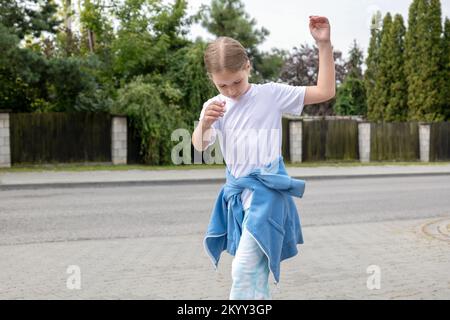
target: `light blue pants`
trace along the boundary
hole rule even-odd
[[[243,223],[243,229],[239,245],[232,263],[232,285],[230,295],[230,300],[249,300],[262,299],[267,300],[271,299],[270,290],[268,280],[270,271],[267,257],[251,234],[250,234],[245,226],[248,216],[246,210]]]

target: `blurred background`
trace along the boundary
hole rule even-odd
[[[273,81],[296,85],[312,85],[316,83],[318,72],[318,51],[309,33],[308,15],[325,15],[331,22],[337,80],[337,95],[333,100],[317,105],[306,106],[301,118],[340,116],[339,120],[366,120],[372,122],[403,123],[389,131],[382,131],[381,136],[391,136],[388,140],[408,134],[407,142],[414,150],[410,156],[377,156],[373,159],[419,160],[418,122],[445,123],[431,129],[431,135],[444,140],[438,143],[439,155],[431,155],[431,159],[448,160],[450,105],[450,0],[384,1],[303,1],[283,0],[265,3],[254,0],[184,0],[170,1],[148,0],[20,0],[16,1],[0,0],[0,111],[10,114],[10,154],[12,164],[53,162],[94,161],[111,161],[110,117],[115,114],[126,115],[128,122],[128,163],[142,163],[154,165],[171,164],[170,153],[175,144],[169,137],[175,128],[185,128],[192,132],[204,101],[218,93],[207,78],[203,63],[203,52],[208,41],[220,36],[230,36],[237,39],[247,48],[253,67],[252,82],[259,83]],[[71,142],[70,132],[75,132],[72,144],[85,151],[78,155],[71,155],[70,149],[60,160],[48,149],[62,150],[67,143],[57,141],[56,136]],[[333,136],[339,135],[342,149],[346,135],[356,135],[355,124],[346,122]],[[335,125],[327,121],[316,125],[316,130]],[[338,155],[322,155],[324,159],[346,159]],[[285,140],[284,154],[289,159],[289,141]],[[313,144],[325,147],[324,141],[317,138]],[[33,142],[34,148],[29,143],[35,135],[43,137]],[[89,146],[80,145],[81,135]],[[359,146],[350,140],[353,150]],[[70,128],[63,132],[61,127]],[[357,155],[347,157],[358,159]]]

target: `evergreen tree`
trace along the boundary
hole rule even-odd
[[[366,94],[363,80],[351,77],[348,77],[339,87],[337,91],[336,102],[334,106],[334,110],[337,115],[365,115],[367,112],[367,107]]]
[[[429,68],[431,76],[428,82],[429,88],[433,90],[428,101],[430,102],[428,106],[431,114],[435,113],[433,118],[430,117],[430,120],[442,121],[445,117],[444,105],[445,103],[444,99],[445,75],[445,71],[442,67],[443,62],[445,59],[443,54],[444,52],[442,44],[442,37],[443,33],[442,22],[442,13],[440,0],[430,0],[430,8],[427,15],[428,19],[430,39],[429,40],[430,55]],[[435,104],[431,103],[436,100]]]
[[[346,75],[349,76],[359,79],[362,79],[362,70],[361,68],[363,60],[363,53],[359,47],[356,41],[356,39],[354,39],[353,44],[349,52],[349,58],[347,62],[345,63]]]
[[[265,27],[259,28],[256,27],[257,23],[255,19],[251,18],[245,10],[245,6],[241,0],[212,0],[210,6],[203,5],[200,10],[199,18],[202,22],[202,26],[206,28],[210,33],[218,37],[223,36],[227,36],[238,40],[244,47],[247,51],[252,64],[252,80],[256,82],[273,81],[278,79],[283,65],[284,52],[276,50],[269,52],[261,52],[257,47],[264,42],[269,33]]]
[[[409,13],[408,28],[405,39],[405,68],[408,84],[408,118],[411,120],[434,121],[439,121],[444,119],[443,108],[443,89],[444,83],[443,72],[440,68],[442,61],[442,41],[441,37],[442,31],[440,0],[414,0],[410,7]]]
[[[202,26],[206,28],[210,33],[218,37],[221,36],[229,36],[239,41],[249,52],[252,57],[258,53],[257,46],[263,42],[269,33],[267,29],[263,28],[259,29],[256,28],[257,21],[251,18],[245,10],[244,5],[241,0],[211,0],[211,6],[202,6]]]
[[[344,82],[338,87],[336,98],[336,102],[333,107],[336,114],[341,115],[365,115],[367,111],[366,95],[364,85],[361,66],[363,61],[363,53],[357,44],[355,39],[349,53],[349,59],[345,64],[346,74]]]
[[[57,10],[57,4],[52,0],[48,1],[36,0],[17,0],[13,1],[9,0],[0,0],[0,22],[13,33],[21,39],[30,34],[35,37],[39,37],[42,31],[54,33],[56,26],[61,22],[56,19],[55,14]]]
[[[444,84],[443,97],[444,101],[443,106],[444,110],[444,114],[447,121],[450,120],[450,19],[446,17],[445,22],[443,40],[443,53],[442,58],[443,56],[442,64]]]
[[[386,46],[386,61],[382,61],[383,68],[382,72],[386,72],[386,77],[385,90],[388,95],[387,104],[385,107],[384,116],[384,120],[389,121],[404,121],[407,117],[407,85],[404,70],[404,62],[403,58],[404,50],[404,43],[405,29],[403,19],[401,15],[397,14],[391,27],[386,33],[385,42],[380,45]]]
[[[380,45],[378,54],[378,68],[373,89],[377,95],[375,98],[374,103],[368,115],[371,120],[379,121],[385,119],[385,109],[389,101],[390,94],[389,89],[391,81],[390,76],[391,72],[389,64],[390,55],[389,50],[389,39],[392,22],[392,17],[390,13],[387,13],[383,20],[383,24],[380,36]]]
[[[405,71],[407,79],[408,91],[407,104],[408,102],[408,119],[412,113],[413,108],[416,108],[417,104],[415,101],[419,92],[420,86],[420,71],[418,70],[416,65],[420,58],[420,54],[418,44],[420,39],[419,30],[419,21],[418,12],[419,2],[424,0],[413,0],[413,1],[409,8],[408,21],[408,26],[405,38]],[[417,93],[413,92],[417,89]]]
[[[375,89],[375,82],[377,77],[379,61],[380,33],[381,13],[382,12],[378,12],[372,16],[371,31],[371,37],[366,60],[366,64],[367,68],[364,74],[364,86],[366,91],[367,103],[367,115],[368,119],[372,119],[372,115],[374,112],[375,107],[378,96],[374,89]]]

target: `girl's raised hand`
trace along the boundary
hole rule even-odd
[[[330,26],[329,22],[327,18],[322,16],[310,16],[309,26],[311,34],[316,41],[317,42],[326,42],[330,41]]]

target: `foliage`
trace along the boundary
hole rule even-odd
[[[283,52],[274,48],[271,52],[262,52],[257,47],[264,42],[269,33],[265,27],[257,28],[257,21],[248,14],[245,10],[245,6],[241,0],[212,0],[210,6],[203,4],[196,19],[201,21],[204,28],[216,37],[223,36],[227,36],[238,40],[246,49],[252,64],[252,80],[255,82],[263,82],[272,81],[278,79],[283,63]]]
[[[295,47],[291,53],[289,53],[286,59],[281,73],[280,80],[291,85],[300,85],[305,86],[316,85],[319,66],[319,52],[316,46],[312,47],[306,44],[300,46],[300,48]],[[310,105],[305,107],[304,112],[309,115],[328,115],[333,114],[333,107],[334,100],[316,105]],[[344,62],[342,58],[342,54],[339,50],[334,50],[333,55],[334,55],[336,74],[336,81],[338,85],[343,82],[345,75],[345,71]]]
[[[60,22],[55,16],[57,6],[54,1],[34,0],[0,0],[0,23],[7,28],[14,34],[22,40],[27,34],[31,34],[35,37],[40,36],[43,31],[54,33],[56,27]]]
[[[185,127],[182,118],[181,113],[177,104],[181,96],[180,92],[172,87],[161,79],[146,79],[142,76],[139,76],[119,90],[117,99],[112,112],[126,114],[131,124],[140,132],[141,142],[141,148],[145,163],[153,165],[169,164],[171,160],[171,150],[173,146],[171,139],[171,134],[174,129]],[[158,87],[155,84],[158,80],[161,81]]]
[[[367,104],[367,113],[369,118],[372,118],[372,115],[377,108],[377,100],[379,95],[376,89],[379,89],[375,86],[378,76],[380,59],[379,54],[381,38],[381,21],[382,17],[381,12],[377,11],[372,17],[371,30],[371,34],[368,51],[366,59],[366,70],[364,74],[364,84],[366,92]]]
[[[408,119],[412,120],[433,121],[437,121],[444,120],[444,74],[441,68],[443,56],[443,49],[441,37],[442,33],[441,13],[440,0],[414,0],[410,7],[408,21],[408,28],[405,38],[405,69],[408,85],[407,93],[408,113]]]
[[[349,59],[345,64],[346,74],[344,82],[338,87],[336,98],[336,102],[333,107],[336,114],[341,115],[365,115],[367,111],[366,98],[362,72],[363,53],[359,47],[355,40],[349,52]]]

